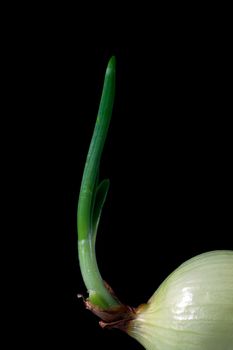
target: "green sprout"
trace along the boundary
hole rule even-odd
[[[101,277],[96,260],[95,245],[97,231],[102,209],[106,198],[109,187],[109,179],[99,181],[99,170],[101,157],[112,113],[115,91],[115,68],[116,64],[115,57],[111,57],[106,70],[102,94],[95,126],[88,153],[84,170],[79,197],[77,218],[78,230],[78,245],[80,266],[83,279],[89,294],[89,300],[91,304],[103,309],[109,309],[121,305],[112,295]]]

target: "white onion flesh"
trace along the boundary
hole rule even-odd
[[[158,289],[146,304],[138,308],[136,318],[131,322],[128,330],[128,334],[139,341],[147,350],[233,350],[233,251],[214,251],[199,255],[185,262],[178,268],[162,283]]]

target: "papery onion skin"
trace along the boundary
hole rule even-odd
[[[148,302],[137,309],[135,319],[130,322],[127,332],[131,336],[137,340],[144,346],[146,350],[233,350],[233,251],[224,251],[219,250],[206,253],[197,256],[185,262],[170,275],[160,286]]]

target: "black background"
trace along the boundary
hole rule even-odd
[[[130,349],[143,349],[134,340],[117,331],[104,331],[98,327],[98,319],[83,308],[82,301],[77,299],[77,292],[86,295],[79,268],[77,252],[76,213],[79,190],[85,160],[95,121],[106,66],[109,58],[114,54],[117,62],[116,96],[112,120],[101,164],[101,176],[109,178],[111,185],[99,228],[97,243],[97,257],[102,275],[109,283],[123,302],[135,306],[147,301],[164,278],[181,263],[196,254],[215,249],[232,249],[232,147],[231,114],[228,109],[231,97],[229,87],[231,57],[228,44],[218,32],[176,31],[158,33],[147,43],[103,45],[97,41],[84,46],[79,43],[74,31],[50,29],[47,33],[35,32],[25,40],[16,34],[15,50],[18,60],[12,58],[13,84],[17,97],[13,104],[19,116],[10,127],[10,143],[16,141],[11,158],[13,185],[16,192],[14,204],[19,217],[16,221],[24,232],[16,239],[23,247],[19,254],[17,242],[11,249],[20,255],[20,261],[12,266],[16,276],[13,282],[14,288],[20,308],[14,321],[16,325],[24,325],[18,335],[31,345],[62,346],[67,349],[88,348],[94,344],[104,349],[117,349],[121,346]]]

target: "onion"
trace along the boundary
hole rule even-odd
[[[147,303],[139,307],[136,311],[135,319],[130,322],[127,330],[128,334],[137,340],[148,350],[233,350],[233,251],[214,251],[199,255],[185,262],[170,275],[160,286]]]
[[[140,306],[136,309],[121,303],[107,284],[102,278],[98,266],[95,251],[96,236],[100,218],[109,187],[109,179],[99,181],[100,160],[108,130],[112,111],[115,92],[115,58],[112,57],[107,66],[97,119],[90,145],[84,170],[79,197],[77,218],[78,228],[78,246],[80,267],[84,282],[88,291],[89,297],[84,299],[85,307],[101,318],[100,325],[105,328],[117,328],[123,330],[142,344],[148,350],[233,350],[233,251],[215,251],[196,256],[183,264],[165,280],[147,303]]]

